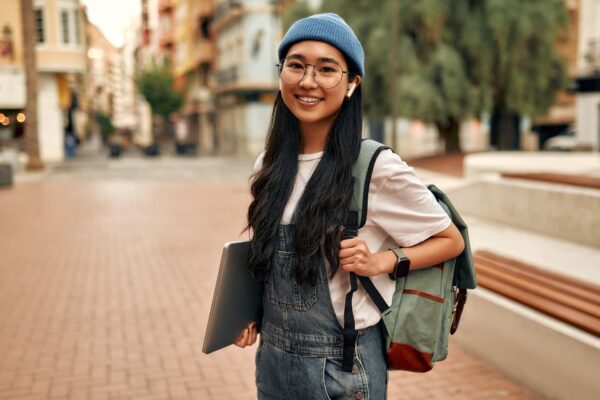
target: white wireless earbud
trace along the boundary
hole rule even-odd
[[[348,92],[346,96],[348,98],[350,98],[354,91],[356,87],[356,85],[355,83],[351,83],[349,86]]]

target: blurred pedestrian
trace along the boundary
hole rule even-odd
[[[251,190],[253,200],[248,211],[248,228],[253,232],[250,267],[254,275],[265,281],[263,319],[249,325],[235,343],[242,348],[256,342],[260,326],[260,342],[256,356],[256,381],[259,399],[333,399],[350,398],[379,400],[387,397],[387,374],[384,339],[379,312],[361,287],[354,297],[353,306],[357,335],[351,372],[342,371],[343,348],[344,304],[349,287],[349,272],[370,277],[389,304],[394,293],[397,268],[400,262],[407,270],[431,266],[458,255],[464,246],[461,235],[426,187],[400,157],[389,150],[384,150],[377,159],[372,172],[368,195],[367,222],[355,238],[340,240],[352,195],[352,167],[360,152],[362,129],[361,81],[365,76],[363,47],[347,23],[336,14],[318,14],[299,20],[288,30],[279,47],[279,92],[276,98],[264,152],[256,161]]]

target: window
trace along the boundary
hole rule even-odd
[[[35,15],[35,19],[36,39],[37,43],[44,43],[45,41],[44,17],[43,9],[39,8],[38,8],[34,10]]]
[[[176,13],[176,18],[178,23],[180,24],[184,23],[188,16],[187,5],[186,3],[182,3],[178,5]]]
[[[187,55],[187,47],[185,43],[178,43],[176,47],[176,59],[177,63],[181,64],[185,63]]]
[[[77,10],[73,10],[74,27],[75,41],[76,44],[81,44],[80,20],[79,11],[79,10],[75,9]]]
[[[68,11],[62,9],[61,14],[61,18],[62,38],[63,44],[69,44],[70,42],[69,15]]]
[[[201,37],[204,39],[210,39],[210,25],[211,21],[210,17],[201,17],[200,20],[200,27]]]

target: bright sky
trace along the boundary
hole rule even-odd
[[[81,0],[82,5],[86,5],[88,17],[92,23],[98,27],[109,41],[118,47],[122,46],[124,41],[124,30],[130,23],[133,18],[141,13],[141,0]]]

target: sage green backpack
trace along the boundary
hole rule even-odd
[[[446,195],[434,185],[428,185],[429,189],[460,231],[465,243],[464,251],[457,257],[435,266],[412,271],[404,278],[398,279],[391,306],[387,304],[369,278],[350,274],[351,289],[346,298],[344,334],[344,351],[343,370],[351,370],[355,339],[354,320],[351,304],[352,294],[357,288],[357,277],[381,313],[386,335],[388,370],[404,370],[416,372],[426,372],[432,369],[433,363],[446,359],[448,351],[448,336],[456,331],[467,294],[467,289],[474,289],[476,285],[476,277],[466,225]],[[354,188],[349,225],[346,230],[345,237],[357,236],[358,229],[365,224],[368,201],[368,191],[372,171],[379,152],[389,148],[372,140],[363,140],[359,157],[353,168]]]

